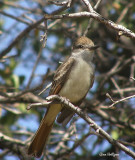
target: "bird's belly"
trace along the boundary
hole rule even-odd
[[[71,71],[69,75],[68,79],[64,85],[59,93],[61,96],[65,97],[71,101],[73,103],[77,102],[83,98],[86,94],[88,91],[90,87],[91,78],[93,75],[93,68],[88,65],[87,63],[82,60],[83,61],[78,61],[80,62],[76,64],[76,65]]]

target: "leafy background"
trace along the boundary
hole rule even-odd
[[[23,146],[26,148],[31,136],[35,133],[44,114],[45,108],[40,107],[27,111],[26,108],[30,103],[41,102],[48,94],[49,89],[38,97],[38,93],[51,82],[55,70],[58,66],[60,61],[62,61],[70,55],[72,45],[75,37],[83,35],[88,25],[89,18],[75,18],[56,20],[47,20],[48,26],[53,26],[48,29],[46,47],[42,49],[41,35],[44,35],[44,23],[39,25],[21,38],[11,48],[0,61],[0,133],[11,138],[4,142],[0,141],[0,158],[6,160],[29,159],[26,154],[19,153],[14,149],[13,144],[17,144],[18,147]],[[118,140],[135,152],[135,123],[135,98],[130,99],[119,103],[112,108],[105,107],[114,103],[105,94],[109,93],[113,100],[118,100],[135,94],[135,63],[135,45],[134,47],[135,40],[124,36],[119,37],[117,31],[93,19],[93,21],[87,34],[95,43],[101,46],[95,54],[94,62],[96,73],[94,85],[87,95],[86,99],[82,104],[91,118],[116,140]],[[76,115],[65,128],[55,123],[45,154],[41,159],[70,159],[74,160],[77,159],[99,160],[106,159],[132,159],[129,155],[112,145],[106,140],[100,136],[82,119]],[[46,14],[50,14],[62,7],[45,1],[29,0],[21,0],[9,1],[5,0],[0,2],[0,50],[2,54],[15,39],[21,33],[31,24],[39,20]],[[121,0],[102,0],[97,10],[105,18],[122,25],[134,32],[135,30],[135,4],[133,1]],[[57,14],[68,13],[74,13],[88,10],[82,1],[73,0],[73,3],[70,8],[66,8],[61,12]],[[118,154],[120,156],[104,156],[110,153]],[[94,0],[90,2],[93,7],[98,1]],[[79,140],[82,140],[78,146],[74,148]],[[34,68],[39,55],[39,59],[35,69]],[[22,93],[21,96],[14,95]],[[15,142],[19,139],[19,143]],[[68,133],[67,138],[65,133]]]

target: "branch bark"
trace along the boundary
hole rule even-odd
[[[118,35],[120,36],[124,35],[131,38],[135,39],[135,33],[123,26],[115,23],[113,21],[106,19],[101,15],[98,13],[94,11],[95,12],[88,12],[84,11],[86,12],[73,13],[69,14],[55,15],[47,15],[46,13],[45,18],[48,19],[56,19],[71,18],[76,18],[87,17],[91,18],[89,17],[93,18],[98,21],[115,30],[118,31]]]

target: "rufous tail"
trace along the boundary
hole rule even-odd
[[[43,150],[45,146],[49,136],[55,120],[57,115],[61,110],[61,105],[59,104],[54,104],[50,106],[49,107],[43,119],[42,120],[40,125],[30,145],[28,149],[28,154],[31,155],[32,155],[38,158],[39,157],[42,155]]]

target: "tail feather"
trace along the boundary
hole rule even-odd
[[[31,154],[36,157],[37,157],[37,158],[41,156],[45,145],[47,141],[53,125],[53,122],[52,125],[47,126],[47,124],[43,124],[43,122],[39,129],[37,133],[29,147],[28,152],[29,155],[31,155]]]
[[[67,109],[63,108],[60,115],[58,116],[57,121],[58,123],[62,123],[63,126],[66,126],[69,121],[70,121],[74,114],[75,113]]]
[[[28,150],[28,154],[37,157],[37,158],[41,156],[44,148],[49,136],[54,123],[55,119],[57,115],[61,110],[61,105],[53,104],[55,105],[51,105],[48,109],[42,121],[41,122],[40,126],[35,135],[32,142],[29,147]]]

